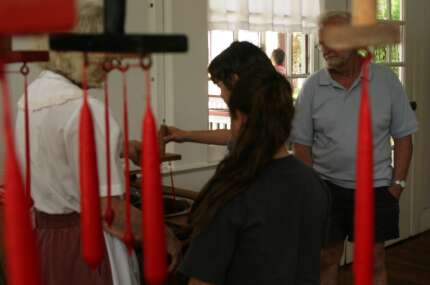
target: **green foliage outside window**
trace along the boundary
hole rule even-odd
[[[401,0],[378,0],[377,3],[377,19],[382,20],[393,20],[400,21],[401,19],[401,14],[400,16],[401,10]],[[391,10],[390,12],[389,9],[389,2],[387,1],[391,1]],[[391,11],[391,16],[390,18],[390,13]]]

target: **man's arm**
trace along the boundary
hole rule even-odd
[[[185,142],[191,142],[207,144],[222,145],[227,145],[231,138],[231,134],[230,130],[224,130],[226,129],[218,130],[201,130],[189,131],[183,130],[173,127],[168,127],[168,135],[163,139],[167,142],[173,141],[178,143]]]
[[[410,135],[400,138],[394,138],[394,162],[393,177],[393,181],[398,180],[406,180],[409,168],[413,150],[412,139],[412,135]],[[400,198],[400,196],[403,190],[399,185],[392,185],[389,190],[396,198]]]
[[[208,283],[195,278],[191,278],[189,282],[188,281],[188,285],[215,285],[212,283]]]
[[[311,147],[309,146],[296,143],[294,145],[293,143],[293,148],[295,156],[301,160],[307,165],[311,167],[312,167],[313,163],[311,149]]]

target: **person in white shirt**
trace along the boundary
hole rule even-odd
[[[79,116],[83,100],[83,93],[81,79],[82,55],[78,53],[65,53],[51,52],[51,61],[44,65],[45,69],[36,80],[31,83],[28,89],[30,118],[31,179],[31,195],[34,202],[35,224],[42,263],[43,285],[92,284],[135,285],[140,284],[138,263],[134,254],[128,256],[125,244],[121,241],[125,227],[124,183],[122,167],[119,155],[122,147],[121,130],[116,120],[110,116],[111,172],[112,206],[115,213],[115,218],[111,227],[105,225],[104,237],[106,248],[105,258],[94,272],[83,261],[80,250],[80,222],[79,218],[80,206],[79,175]],[[90,97],[89,102],[93,115],[97,156],[98,171],[100,186],[99,190],[102,208],[101,218],[107,203],[106,160],[105,143],[106,137],[104,121],[104,105],[99,101]],[[75,31],[82,33],[95,33],[103,31],[103,9],[99,6],[87,4],[81,8],[79,22]],[[23,169],[25,164],[24,103],[22,97],[18,103],[16,130],[16,142]],[[105,75],[101,65],[92,65],[88,70],[88,87],[100,87]],[[179,242],[166,227],[167,250],[172,257],[174,267],[180,249]],[[131,207],[131,219],[134,235],[137,240],[141,240],[141,211]],[[104,60],[99,57],[91,60]]]

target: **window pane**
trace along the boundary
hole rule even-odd
[[[398,44],[390,46],[390,61],[393,62],[401,62],[402,60],[401,48],[400,44]]]
[[[387,60],[387,48],[385,47],[378,47],[380,48],[375,48],[374,54],[375,62],[379,63],[388,61]]]
[[[401,25],[400,27],[401,39],[402,42],[400,44],[392,45],[390,47],[390,62],[404,62],[403,47],[404,47],[403,42],[404,29],[404,25]]]
[[[211,96],[209,97],[208,108],[211,110],[228,110],[228,108],[226,104],[222,98],[217,96]]]
[[[208,94],[211,95],[215,95],[219,96],[221,95],[221,91],[219,87],[210,80],[208,82]]]
[[[388,20],[389,18],[388,3],[386,2],[391,0],[378,0],[377,3],[377,19],[382,20]]]
[[[304,83],[306,80],[306,78],[294,78],[296,79],[292,79],[291,81],[293,89],[293,97],[294,101],[296,100]]]
[[[233,32],[231,31],[219,30],[214,30],[209,32],[209,61],[210,61],[219,54],[230,45],[233,41]]]
[[[209,114],[209,129],[211,130],[224,129],[230,129],[231,122],[230,121],[230,117],[228,111],[211,111],[210,109]]]
[[[270,31],[267,31],[265,34],[265,46],[266,52],[269,58],[270,58],[272,53],[274,49],[276,49],[280,47],[279,37],[279,33]]]
[[[292,73],[295,74],[304,74],[306,71],[305,67],[306,63],[305,42],[305,34],[301,33],[293,33],[292,36]]]
[[[238,40],[241,41],[247,41],[252,43],[257,46],[260,46],[259,35],[259,33],[245,30],[239,30],[238,35]]]
[[[401,9],[401,0],[391,0],[391,19],[394,20],[402,20]]]

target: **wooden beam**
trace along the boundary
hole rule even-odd
[[[12,37],[0,36],[0,57],[4,62],[8,64],[13,63],[17,63],[44,62],[49,61],[49,51],[12,51]]]

